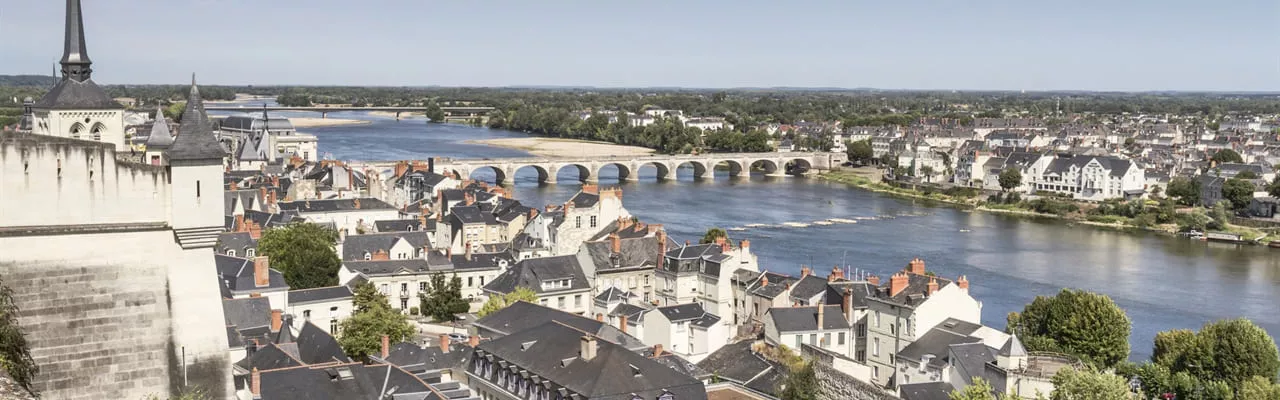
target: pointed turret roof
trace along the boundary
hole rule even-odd
[[[91,62],[88,57],[85,42],[80,0],[67,0],[64,45],[64,53],[61,62],[63,79],[35,104],[35,108],[44,109],[124,109],[91,79]]]
[[[171,133],[163,112],[163,107],[157,106],[155,122],[152,127],[146,142],[147,148],[167,148],[173,145],[174,139]]]
[[[225,157],[226,151],[214,136],[211,124],[203,106],[203,101],[199,93],[193,73],[191,87],[189,95],[179,128],[179,132],[167,154],[171,160],[185,160],[218,159]]]
[[[245,139],[241,146],[240,152],[238,158],[239,161],[261,161],[265,160],[257,149],[258,145],[251,136],[250,138]]]
[[[1020,357],[1024,357],[1028,355],[1024,347],[1016,335],[1012,335],[1010,338],[1000,350],[999,354],[1003,356]]]

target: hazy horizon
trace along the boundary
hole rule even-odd
[[[634,89],[864,89],[916,91],[1280,92],[1280,39],[1264,30],[1280,15],[1280,1],[1244,0],[1221,4],[1211,2],[1131,0],[1033,4],[1010,0],[977,0],[964,4],[936,1],[865,3],[831,0],[778,3],[759,1],[650,2],[643,5],[568,1],[553,4],[499,1],[434,3],[397,1],[357,4],[332,0],[169,2],[157,0],[84,1],[86,40],[97,82],[107,84],[184,84],[194,71],[203,84],[285,86],[488,87]],[[20,2],[7,0],[0,10],[0,34],[8,39],[0,42],[5,61],[0,74],[47,75],[62,53],[64,1]]]

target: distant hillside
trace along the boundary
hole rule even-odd
[[[34,75],[0,75],[0,86],[26,86],[49,87],[56,83],[56,78],[50,76]]]

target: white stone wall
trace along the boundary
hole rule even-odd
[[[68,138],[75,138],[111,144],[116,151],[128,151],[125,135],[124,110],[47,110],[35,112],[35,124],[33,128],[33,133]],[[92,133],[95,126],[100,130],[97,134]],[[79,129],[78,135],[72,133],[73,129]]]
[[[332,335],[337,333],[331,331],[331,320],[340,322],[349,317],[353,312],[353,303],[351,298],[334,301],[325,301],[300,304],[289,304],[286,313],[293,316],[293,329],[300,330],[308,320],[318,328]],[[305,316],[309,313],[309,318]]]
[[[912,335],[913,340],[918,338],[937,325],[948,318],[952,318],[981,325],[981,303],[968,294],[968,290],[960,289],[956,284],[950,284],[940,289],[936,292],[915,310],[913,329],[908,330]]]
[[[117,164],[112,149],[84,142],[42,140],[39,144],[19,146],[11,142],[0,143],[0,226],[22,226],[109,223],[167,222],[169,218],[168,198],[169,194],[168,175],[162,167]],[[220,208],[222,199],[219,193],[218,200]]]
[[[220,227],[224,225],[225,199],[222,183],[223,172],[219,160],[180,161],[175,160],[170,163],[172,188],[170,194],[172,198],[171,218],[172,226],[177,229],[201,227]]]

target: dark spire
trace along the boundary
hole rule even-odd
[[[85,42],[80,0],[67,0],[65,30],[64,53],[60,62],[62,66],[63,79],[70,79],[82,82],[91,79],[91,62],[88,56]]]
[[[171,160],[190,160],[221,159],[226,155],[226,151],[214,136],[211,123],[207,115],[193,74],[191,88],[178,130],[178,134],[168,151],[168,155]]]

